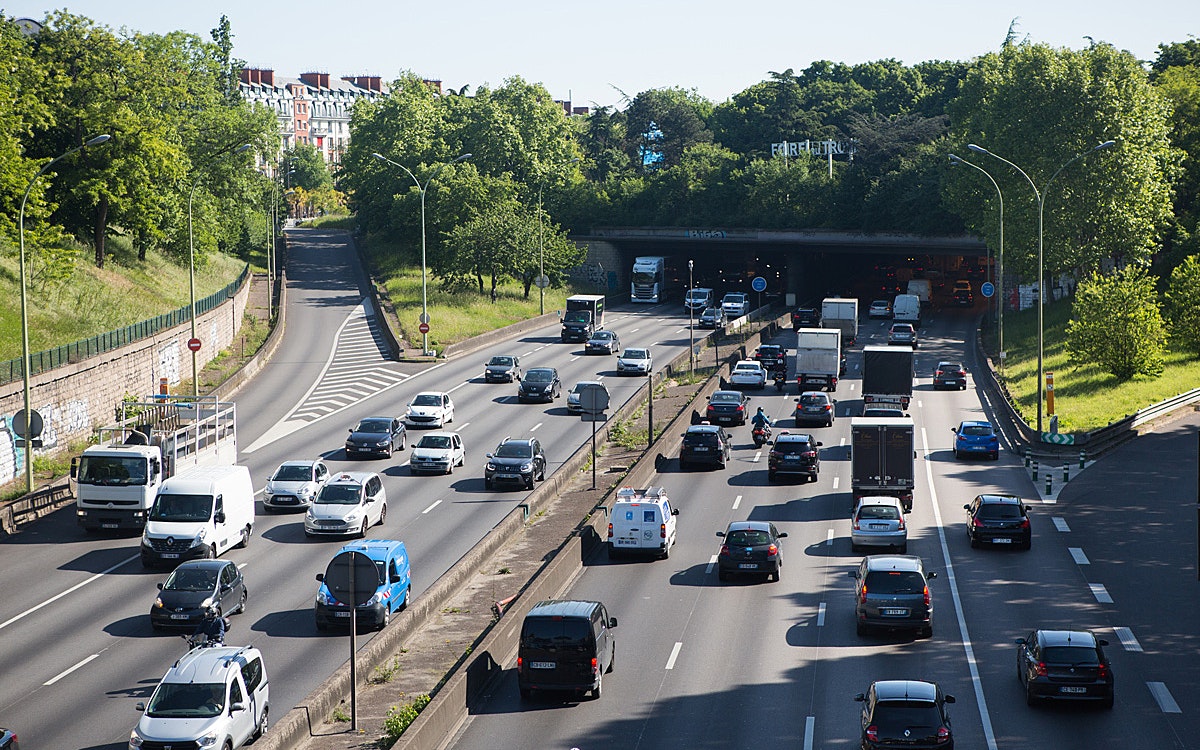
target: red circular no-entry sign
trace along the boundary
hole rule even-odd
[[[430,326],[426,323],[421,323],[418,328],[419,332],[423,334],[427,334],[430,330]]]
[[[194,352],[198,352],[201,348],[201,340],[198,338],[192,338],[188,340],[187,345],[190,351]]]

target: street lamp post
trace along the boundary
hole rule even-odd
[[[1038,277],[1037,283],[1038,293],[1038,311],[1037,315],[1038,337],[1037,378],[1037,430],[1040,435],[1043,431],[1044,393],[1044,266],[1044,196],[1054,179],[1069,166],[1088,155],[1115,145],[1115,140],[1108,140],[1077,154],[1057,169],[1046,182],[1040,191],[1026,172],[1012,162],[976,144],[967,144],[970,150],[993,157],[1017,170],[1027,181],[1033,190],[1038,208],[1038,249],[1037,253]]]
[[[689,373],[694,379],[695,350],[694,345],[694,310],[690,300],[688,304],[689,318]],[[689,295],[693,285],[693,260],[688,259],[689,281]]]
[[[26,491],[32,493],[33,485],[32,460],[32,437],[30,428],[32,421],[31,396],[31,360],[29,346],[27,289],[24,232],[24,216],[27,199],[38,178],[57,162],[80,151],[85,147],[99,145],[110,140],[111,136],[106,134],[93,137],[82,145],[71,149],[56,157],[44,165],[40,169],[30,180],[24,192],[19,211],[19,266],[22,342],[23,396],[23,404],[25,416],[25,457]]]
[[[539,255],[539,279],[538,283],[540,292],[540,296],[539,307],[541,316],[545,314],[544,296],[546,287],[543,283],[544,271],[543,217],[542,216],[542,208],[543,182],[539,178],[538,193],[538,233]],[[551,165],[551,169],[576,163],[579,161],[579,157],[575,157],[569,160]]]
[[[429,320],[427,301],[426,227],[425,216],[425,198],[428,187],[444,167],[472,158],[472,153],[464,153],[449,162],[439,165],[430,176],[423,185],[408,168],[376,152],[371,154],[376,158],[401,169],[411,177],[418,188],[420,197],[421,223],[421,252],[422,274],[422,313],[420,322],[428,326]],[[422,334],[423,345],[422,350],[424,355],[429,355],[428,334],[427,332]]]
[[[997,299],[998,337],[998,358],[1002,373],[1005,356],[1003,342],[1004,277],[1003,270],[1004,246],[1004,204],[1002,192],[998,184],[989,172],[981,167],[953,154],[949,155],[951,164],[960,164],[968,166],[984,174],[996,189],[999,199],[999,235],[998,260],[995,276],[997,281],[995,294]]]

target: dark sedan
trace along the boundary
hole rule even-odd
[[[786,532],[780,532],[771,522],[757,521],[731,522],[725,532],[716,532],[724,541],[718,555],[718,578],[722,581],[730,580],[733,576],[746,574],[763,575],[778,582],[782,565],[782,549],[779,540],[788,536]]]
[[[1109,644],[1088,631],[1036,630],[1024,638],[1017,640],[1017,675],[1025,691],[1027,704],[1034,705],[1040,700],[1095,701],[1108,710],[1114,706],[1114,673],[1102,647]]]
[[[540,367],[528,370],[520,383],[518,390],[518,400],[522,402],[529,401],[539,401],[552,402],[561,395],[562,386],[557,370],[553,368]]]
[[[484,376],[486,382],[515,382],[521,379],[520,359],[516,356],[506,355],[498,355],[490,358],[485,365]]]
[[[750,398],[740,391],[720,390],[713,393],[709,398],[705,413],[705,419],[713,424],[732,425],[744,425],[747,420],[747,407]]]
[[[369,417],[361,420],[355,427],[350,429],[350,434],[345,443],[345,450],[349,458],[359,454],[381,455],[385,457],[391,457],[395,451],[406,449],[406,426],[400,418],[382,417]]]
[[[241,572],[233,562],[222,560],[195,560],[184,563],[177,567],[165,581],[158,584],[159,594],[150,610],[150,618],[153,629],[178,628],[193,629],[203,619],[205,608],[214,605],[223,616],[244,612],[248,592]]]
[[[946,388],[954,388],[962,390],[967,389],[967,382],[965,369],[962,364],[957,362],[944,361],[939,362],[935,370],[932,384],[935,390]]]
[[[706,307],[700,314],[697,320],[698,327],[703,328],[722,328],[726,325],[727,321],[726,317],[722,309],[718,307]]]
[[[986,495],[979,495],[970,503],[963,506],[968,514],[966,528],[971,547],[975,548],[986,542],[1020,547],[1027,550],[1031,548],[1031,529],[1027,507],[1020,498],[1012,496]]]

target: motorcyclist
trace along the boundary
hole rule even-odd
[[[772,425],[770,420],[764,412],[762,407],[758,407],[756,414],[752,418],[752,423],[755,428],[761,428],[769,430]]]
[[[217,609],[214,605],[205,608],[203,620],[197,626],[193,633],[193,639],[204,636],[208,643],[223,644],[226,630],[226,624],[224,618],[220,617]]]

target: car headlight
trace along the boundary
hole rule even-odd
[[[526,473],[532,470],[532,464],[528,462],[521,464],[519,468],[520,472]]]
[[[349,514],[343,519],[346,524],[352,524],[356,522],[359,518],[359,514],[357,511]]]
[[[492,463],[490,463],[490,462],[486,464],[485,469],[487,471],[494,471],[496,470],[496,466]]]
[[[141,747],[143,744],[143,738],[137,733],[136,729],[130,731],[131,732],[128,743],[130,747]]]
[[[141,540],[141,544],[145,546],[151,546],[151,542],[150,537],[148,531],[144,531]]]
[[[207,537],[207,528],[201,528],[197,533],[193,540],[192,546],[198,546],[204,543]]]
[[[212,730],[199,739],[197,743],[199,747],[203,748],[216,746],[218,739],[217,731]]]
[[[315,521],[315,515],[311,509],[306,512],[305,517],[305,522],[311,522]]]
[[[387,439],[383,439],[376,442],[376,446],[379,447],[385,446],[389,444],[389,440]]]
[[[156,598],[156,599],[154,603],[154,607],[160,609],[164,607],[161,597]]]
[[[366,605],[373,605],[381,603],[383,600],[383,592],[376,592],[366,603]]]

